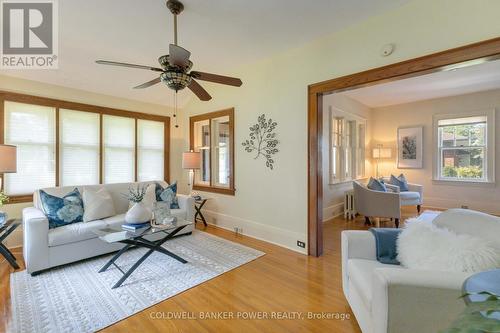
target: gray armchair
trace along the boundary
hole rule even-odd
[[[401,206],[400,193],[394,192],[382,192],[369,189],[363,184],[357,181],[353,181],[354,194],[355,202],[356,212],[365,216],[366,223],[370,224],[370,217],[379,217],[390,218],[395,220],[396,227],[399,227],[399,222],[401,218]]]
[[[353,181],[354,194],[355,200],[356,212],[365,216],[366,223],[370,224],[370,217],[394,218],[396,227],[399,227],[399,223],[401,219],[401,206],[417,205],[417,212],[420,213],[422,202],[423,204],[423,186],[416,184],[408,184],[409,191],[405,191],[401,192],[399,187],[391,184],[385,184],[390,191],[386,192],[376,191],[369,189],[363,184],[357,181]]]

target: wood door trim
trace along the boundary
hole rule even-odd
[[[321,144],[322,122],[320,118],[322,113],[320,100],[325,93],[337,92],[370,85],[398,80],[404,78],[442,71],[469,65],[478,62],[500,59],[500,37],[439,52],[373,69],[333,79],[312,84],[308,86],[308,205],[308,254],[314,256],[320,256],[323,251],[322,236],[322,222],[321,218],[322,212],[322,167]]]

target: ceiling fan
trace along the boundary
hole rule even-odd
[[[242,81],[236,78],[196,71],[191,71],[193,64],[190,60],[190,52],[178,45],[177,40],[177,16],[183,11],[184,7],[180,1],[176,0],[167,0],[166,5],[172,13],[174,17],[174,44],[170,44],[169,49],[169,54],[160,56],[158,60],[161,67],[162,68],[103,60],[97,60],[96,63],[100,64],[142,69],[154,71],[159,73],[159,77],[135,87],[133,89],[141,89],[149,87],[162,82],[166,84],[169,88],[177,92],[187,87],[202,101],[207,101],[211,99],[209,93],[195,80],[200,80],[238,87],[242,85]]]

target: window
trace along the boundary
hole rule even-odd
[[[334,184],[361,178],[365,177],[365,142],[366,120],[351,114],[330,107],[330,183]]]
[[[233,145],[234,135],[234,109],[220,111],[196,116],[190,118],[190,145],[191,149],[201,153],[202,164],[200,169],[195,171],[194,184],[193,188],[197,190],[208,191],[234,195],[234,177],[233,173],[234,159],[234,149]]]
[[[164,164],[163,164],[165,153],[164,154],[165,140],[165,128],[164,123],[139,119],[137,122],[137,133],[138,137],[137,141],[138,157],[138,181],[146,181],[164,179]]]
[[[17,172],[4,175],[3,189],[11,198],[11,203],[32,201],[32,192],[40,188],[59,186],[69,186],[168,179],[168,162],[169,118],[165,117],[62,101],[39,97],[4,92],[0,92],[0,117],[4,123],[3,133],[0,137],[0,143],[11,144],[17,146]]]
[[[7,195],[21,195],[32,193],[39,188],[54,186],[56,178],[55,150],[56,150],[55,120],[56,108],[50,107],[6,101],[4,104],[4,143],[17,146],[17,173],[5,174],[4,188]]]
[[[60,169],[60,185],[65,186],[99,184],[99,177],[100,150],[99,143],[100,119],[99,114],[72,110],[60,109],[59,113]]]
[[[135,180],[135,120],[131,118],[103,115],[103,140],[104,152],[103,156],[104,160],[104,183],[109,183],[132,182]]]
[[[437,132],[437,175],[436,179],[441,180],[462,181],[489,182],[493,181],[494,173],[493,167],[494,149],[490,146],[494,145],[494,112],[480,114],[466,117],[436,117],[435,124]]]

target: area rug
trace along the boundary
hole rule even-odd
[[[179,237],[165,243],[164,247],[187,260],[188,264],[183,264],[161,253],[153,253],[118,289],[111,288],[122,275],[116,267],[112,266],[105,272],[98,273],[99,269],[110,259],[112,255],[55,268],[32,278],[26,271],[11,273],[10,283],[12,310],[11,332],[91,332],[101,329],[195,286],[264,255],[264,253],[230,241],[202,232],[195,230],[191,236]],[[118,259],[117,264],[123,269],[129,269],[147,249],[137,249],[128,251]]]

